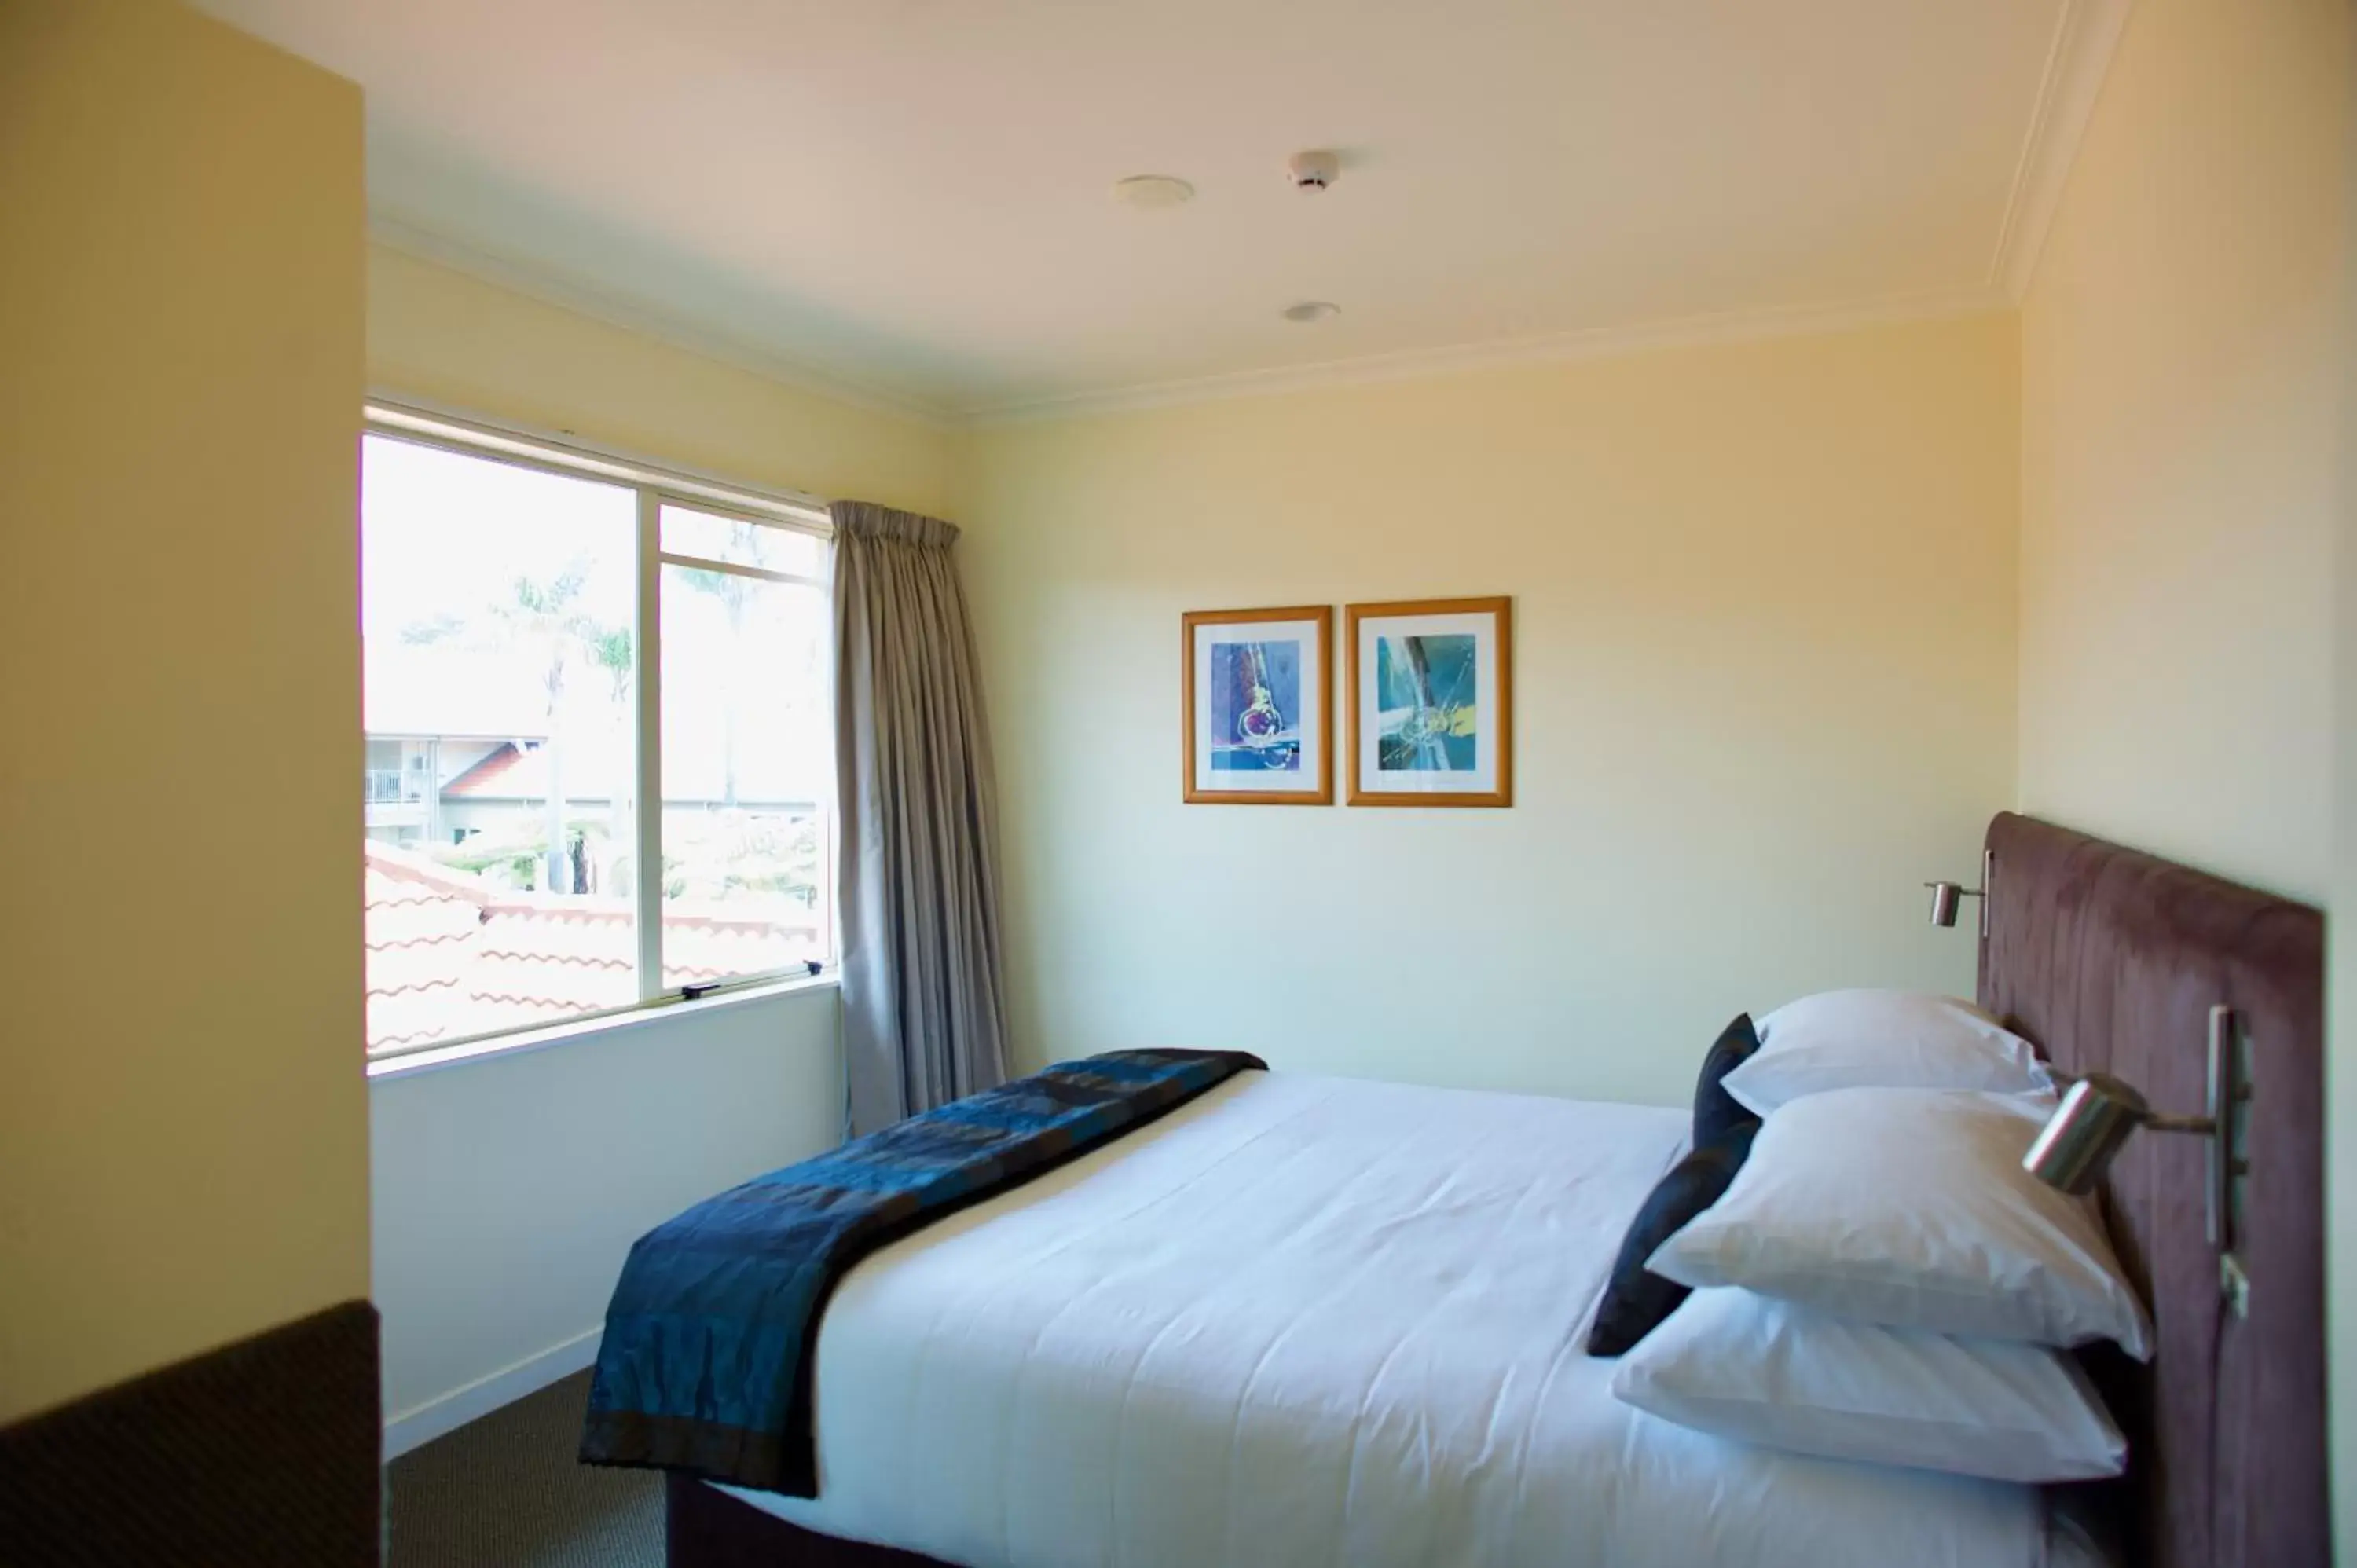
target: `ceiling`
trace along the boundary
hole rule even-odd
[[[1198,395],[1262,384],[1984,306],[2017,288],[2050,209],[2129,0],[199,0],[212,13],[361,82],[368,93],[371,213],[379,239],[757,367],[941,416],[980,416]],[[1114,202],[1112,182],[1140,172],[1183,176],[1200,193],[1183,208],[1141,212]],[[1291,153],[1336,148],[1343,174],[1324,194],[1296,192],[1284,175]],[[1278,312],[1305,298],[1339,302],[1337,319],[1298,326]]]

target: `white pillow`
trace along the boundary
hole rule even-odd
[[[2045,1103],[2010,1096],[1934,1090],[1852,1089],[1811,1095],[1785,1106],[1764,1123],[1728,1192],[1656,1250],[1646,1265],[1653,1273],[1694,1287],[1738,1285],[1869,1324],[2068,1347],[2108,1337],[2142,1360],[2152,1353],[2145,1309],[2120,1269],[2093,1205],[2042,1185],[2018,1163],[2044,1121]]]
[[[2079,1368],[2066,1355],[2042,1347],[1854,1324],[1739,1289],[1698,1291],[1621,1360],[1611,1383],[1614,1394],[1630,1404],[1684,1426],[1741,1441],[1831,1458],[1915,1466],[2002,1481],[2046,1484],[2116,1476],[2126,1468],[2126,1442]]]
[[[1946,996],[1891,990],[1843,990],[1805,996],[1767,1015],[1756,1025],[1761,1047],[1725,1077],[1723,1086],[1740,1104],[1763,1117],[1802,1096],[1851,1087],[1938,1088],[2016,1093],[2053,1091],[2053,1081],[2029,1042],[2003,1028],[1993,1017],[1968,1003]]]

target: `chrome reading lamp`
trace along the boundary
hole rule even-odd
[[[2221,1291],[2237,1317],[2247,1314],[2249,1278],[2234,1251],[2238,1185],[2251,1170],[2245,1154],[2250,1089],[2242,1061],[2242,1045],[2233,1008],[2217,1004],[2209,1014],[2206,1114],[2192,1117],[2155,1112],[2136,1087],[2108,1073],[2054,1074],[2070,1087],[2023,1158],[2023,1168],[2050,1187],[2080,1197],[2092,1192],[2122,1146],[2137,1128],[2206,1137],[2205,1238],[2219,1255]]]
[[[1994,852],[1984,850],[1982,886],[1967,888],[1955,882],[1937,881],[1923,884],[1932,892],[1929,917],[1933,927],[1953,928],[1956,923],[1961,898],[1971,897],[1981,900],[1978,934],[1984,940],[1989,937],[1986,890],[1993,869]]]
[[[2233,1250],[2239,1184],[2250,1172],[2245,1151],[2250,1090],[2242,1036],[2233,1009],[2221,1004],[2209,1011],[2205,1114],[2191,1117],[2156,1112],[2134,1085],[2105,1072],[2074,1075],[2049,1067],[2050,1073],[2068,1089],[2021,1161],[2024,1169],[2049,1187],[2081,1197],[2093,1192],[2122,1147],[2138,1128],[2206,1137],[2205,1238],[2219,1255],[2222,1293],[2237,1316],[2247,1314],[2249,1279]],[[1962,897],[1982,899],[1980,936],[1989,937],[1987,890],[1994,857],[1985,852],[1982,887],[1967,889],[1953,882],[1932,882],[1930,918],[1934,927],[1953,927]]]

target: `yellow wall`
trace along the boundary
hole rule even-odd
[[[852,404],[706,358],[376,244],[370,249],[368,274],[368,365],[371,388],[387,395],[425,399],[508,423],[574,433],[589,442],[748,481],[839,499],[856,498],[939,515],[951,504],[955,439],[949,431],[921,421]]]
[[[2128,23],[2025,306],[2020,793],[2026,810],[2266,887],[2321,902],[2328,883],[2331,525],[2337,470],[2349,14],[2343,0],[2140,0]]]
[[[8,533],[0,613],[0,800],[10,916],[0,949],[0,1421],[368,1291],[366,1107],[362,1076],[355,446],[362,374],[361,98],[354,87],[178,6],[133,0],[17,0],[0,7],[0,512]]]
[[[2330,1265],[2331,1406],[2336,1542],[2340,1562],[2357,1563],[2357,113],[2344,123],[2341,431],[2341,473],[2336,535],[2334,866],[2329,920],[2329,1000],[2330,1007],[2328,1210],[2330,1217]],[[2351,81],[2357,82],[2357,28],[2352,28],[2346,46]]]
[[[1995,316],[984,430],[974,437],[962,549],[979,621],[1005,817],[1015,1035],[1028,1061],[1132,1044],[1246,1047],[1289,1069],[1677,1102],[1704,1048],[1732,1013],[1846,982],[1971,989],[1971,939],[1924,924],[1918,880],[1975,873],[1982,825],[2012,795],[2018,417],[2015,323]],[[1178,627],[1182,610],[1496,593],[1516,597],[1516,807],[1502,811],[1186,807],[1179,802]]]
[[[2343,478],[2337,538],[2334,872],[2329,924],[2329,998],[2330,1011],[2328,1199],[2330,1321],[2331,1421],[2336,1536],[2340,1562],[2357,1563],[2357,233],[2352,231],[2346,293]]]

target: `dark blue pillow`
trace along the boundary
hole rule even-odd
[[[1719,1142],[1734,1128],[1754,1119],[1753,1112],[1736,1101],[1722,1086],[1723,1077],[1759,1050],[1761,1045],[1749,1014],[1738,1014],[1710,1047],[1698,1077],[1694,1099],[1692,1144],[1696,1150]]]
[[[1644,1262],[1671,1236],[1723,1196],[1747,1157],[1759,1121],[1749,1120],[1730,1130],[1718,1142],[1693,1150],[1660,1179],[1632,1221],[1616,1258],[1587,1343],[1589,1354],[1605,1358],[1622,1355],[1667,1317],[1689,1295],[1689,1287],[1648,1272]]]

